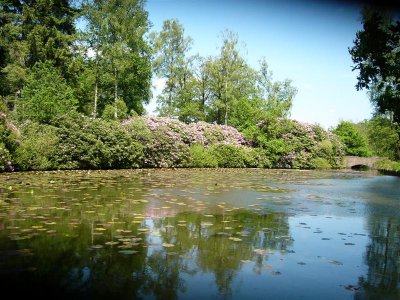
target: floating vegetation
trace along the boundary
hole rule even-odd
[[[219,277],[220,282],[226,282],[226,276],[233,276],[227,285],[222,287],[216,282],[206,284],[228,291],[235,283],[237,274],[251,276],[281,276],[286,280],[302,280],[295,272],[306,272],[309,265],[322,272],[346,262],[346,268],[352,266],[346,255],[360,252],[361,257],[369,243],[376,242],[388,224],[371,234],[363,227],[341,225],[351,213],[364,211],[358,194],[355,203],[340,195],[337,200],[329,187],[344,190],[323,180],[350,176],[283,170],[209,170],[206,177],[203,170],[178,169],[174,170],[124,170],[34,173],[11,174],[6,184],[0,173],[0,187],[12,186],[12,190],[0,188],[0,208],[1,228],[0,263],[3,270],[17,270],[22,273],[34,266],[36,276],[44,282],[49,278],[65,286],[73,286],[90,278],[97,278],[99,287],[112,274],[117,280],[111,282],[116,290],[137,290],[143,288],[142,283],[155,285],[166,294],[164,279],[174,287],[186,284],[187,277],[196,280],[202,274],[210,274],[197,282]],[[336,259],[317,257],[322,248],[333,246],[324,254]],[[22,277],[30,284],[39,282],[25,273]],[[350,279],[343,278],[337,285],[343,291],[343,283]],[[394,217],[390,228],[397,228],[398,223]],[[389,236],[388,243],[393,244],[394,238]],[[323,264],[314,262],[324,258]],[[318,274],[310,274],[310,277],[318,278]],[[149,288],[149,299],[154,296]],[[19,182],[30,182],[29,186]],[[366,228],[375,226],[369,223]],[[191,276],[182,276],[182,272]]]
[[[91,248],[94,249],[100,249],[104,247],[103,245],[92,245]]]
[[[118,251],[118,252],[125,255],[131,255],[137,253],[138,253],[138,251],[132,250],[122,250]]]
[[[229,237],[229,239],[233,241],[238,242],[242,241],[242,239],[241,238],[233,237]]]
[[[336,260],[328,260],[329,263],[336,265],[342,265],[344,264]]]

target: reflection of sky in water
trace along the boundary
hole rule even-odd
[[[346,218],[327,216],[303,216],[289,218],[290,236],[294,241],[291,247],[285,251],[271,250],[268,255],[262,256],[261,262],[250,261],[242,263],[241,268],[232,284],[231,299],[259,299],[261,293],[268,295],[268,299],[353,299],[353,294],[343,288],[349,285],[357,285],[360,274],[365,273],[367,269],[360,254],[364,252],[369,240],[363,218]],[[209,273],[196,274],[194,281],[192,276],[187,275],[188,288],[200,299],[208,299],[217,297],[216,287],[213,285],[214,279]]]

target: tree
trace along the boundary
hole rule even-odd
[[[239,99],[246,96],[246,91],[248,91],[249,75],[250,69],[245,60],[240,54],[238,46],[239,42],[238,35],[231,31],[226,30],[222,34],[222,43],[219,56],[213,60],[210,66],[212,79],[212,83],[211,88],[213,92],[213,97],[210,104],[215,112],[213,116],[214,120],[218,123],[227,125],[231,113],[234,109]]]
[[[382,157],[386,157],[392,160],[396,160],[400,159],[400,139],[398,134],[399,130],[399,125],[393,123],[387,118],[380,116],[366,122],[367,131],[368,137],[368,142],[371,148],[375,154]]]
[[[363,30],[357,32],[353,47],[348,49],[354,63],[353,70],[358,70],[359,73],[357,77],[358,82],[356,86],[357,90],[366,89],[370,91],[371,100],[375,105],[378,113],[389,113],[394,122],[400,122],[400,24],[400,20],[395,20],[385,13],[369,9],[371,10],[364,10],[362,16]]]
[[[372,152],[369,150],[367,138],[358,131],[353,123],[345,121],[341,121],[337,126],[332,132],[336,134],[345,146],[345,153],[348,155],[352,155],[356,156],[367,157],[372,156]]]
[[[87,26],[84,30],[84,43],[87,47],[86,54],[89,50],[93,54],[86,57],[88,72],[92,79],[88,84],[92,89],[93,105],[92,115],[96,116],[99,108],[103,108],[108,104],[115,103],[119,98],[124,101],[129,110],[135,110],[139,115],[144,112],[143,104],[149,103],[150,95],[151,66],[150,57],[150,47],[145,39],[149,28],[148,14],[144,9],[145,0],[126,1],[114,0],[110,1],[102,0],[88,0],[84,6],[84,16],[87,22]]]
[[[260,59],[260,69],[258,79],[258,84],[260,91],[262,99],[264,99],[262,109],[267,118],[284,118],[288,117],[290,113],[290,109],[292,108],[293,100],[297,92],[296,88],[292,86],[291,80],[287,79],[282,82],[278,81],[274,82],[272,79],[272,71],[269,70],[268,64],[265,59]]]
[[[75,32],[74,21],[78,11],[70,5],[72,1],[66,0],[17,1],[5,0],[1,2],[0,11],[0,58],[1,78],[5,84],[0,89],[2,96],[14,98],[14,104],[18,100],[30,69],[38,62],[42,62],[51,60],[56,68],[60,69],[62,76],[68,80],[72,80],[76,73],[71,66],[73,59],[73,44],[75,37]]]
[[[50,60],[45,62],[37,62],[31,72],[22,91],[21,106],[19,112],[20,119],[28,119],[42,123],[48,123],[55,117],[60,114],[67,114],[76,109],[77,101],[74,97],[73,89],[68,85],[66,81],[62,76],[60,70],[55,67]]]
[[[176,19],[164,20],[162,31],[152,34],[152,41],[155,53],[153,64],[153,68],[157,76],[167,79],[164,89],[157,99],[158,105],[157,109],[162,116],[178,117],[182,121],[186,123],[202,119],[199,103],[196,99],[195,94],[195,89],[196,81],[194,75],[194,66],[197,56],[187,56],[190,50],[193,42],[190,37],[185,37],[183,27]]]
[[[22,38],[22,19],[23,3],[19,1],[4,0],[0,6],[0,82],[2,83],[0,86],[0,95],[4,97],[4,102],[13,109],[16,100],[18,99],[26,77],[27,69],[26,65],[27,43]]]

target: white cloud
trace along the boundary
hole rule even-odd
[[[161,93],[165,86],[166,82],[166,78],[153,78],[152,81],[152,92],[153,96],[148,105],[145,106],[145,108],[149,115],[155,115],[156,105],[156,99],[159,94],[161,94]]]
[[[152,78],[153,95],[153,97],[155,97],[160,94],[165,86],[166,82],[166,78],[154,78],[153,80]]]

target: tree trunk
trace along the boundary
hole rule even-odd
[[[227,82],[225,79],[225,111],[224,122],[225,126],[227,126],[228,120],[228,108],[227,93]]]
[[[114,71],[114,77],[115,75],[114,82],[114,102],[116,102],[118,97],[118,89],[117,74],[117,70],[115,66]]]
[[[96,47],[96,59],[95,76],[95,84],[94,99],[93,116],[93,118],[95,118],[97,117],[97,113],[98,95],[98,90],[99,74],[98,76],[99,62],[98,50]]]
[[[97,111],[98,95],[98,84],[97,75],[96,77],[95,85],[94,98],[94,103],[93,114],[93,118],[96,118],[97,116]]]

